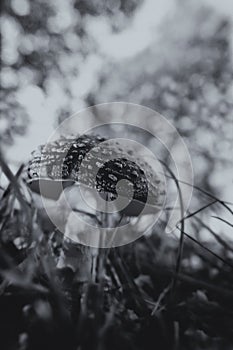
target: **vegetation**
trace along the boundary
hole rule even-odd
[[[1,286],[0,291],[0,329],[1,345],[3,349],[39,349],[43,348],[60,349],[163,349],[231,349],[233,338],[233,281],[232,277],[233,261],[232,256],[233,246],[219,236],[207,246],[197,238],[199,229],[196,220],[205,220],[208,215],[208,206],[223,207],[232,214],[230,207],[213,196],[196,189],[202,196],[211,197],[207,205],[195,213],[191,213],[183,220],[182,231],[184,248],[182,253],[179,239],[165,234],[163,220],[150,237],[143,237],[132,244],[117,248],[98,251],[97,268],[93,280],[87,283],[82,283],[77,279],[79,268],[69,265],[59,268],[57,264],[60,255],[67,252],[67,244],[63,239],[63,235],[42,221],[39,213],[29,195],[25,184],[20,179],[20,171],[14,176],[1,156],[1,167],[10,181],[8,187],[1,194],[0,261]],[[193,226],[196,230],[196,235],[192,236],[186,230],[185,221],[193,221]],[[69,243],[74,256],[80,248],[73,243]],[[232,227],[232,221],[224,224]]]

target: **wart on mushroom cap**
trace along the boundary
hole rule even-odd
[[[118,142],[114,144],[103,137],[96,135],[83,135],[77,138],[71,137],[63,138],[39,147],[32,155],[32,160],[28,163],[27,178],[27,182],[32,191],[42,194],[43,196],[57,200],[65,187],[70,186],[75,183],[96,189],[100,194],[108,194],[111,201],[116,199],[118,195],[125,197],[131,197],[125,186],[118,185],[120,180],[126,180],[133,184],[133,199],[129,205],[124,210],[124,214],[131,216],[137,216],[144,207],[145,204],[151,206],[151,212],[155,212],[155,208],[161,208],[165,197],[164,184],[148,163],[136,157],[131,149],[122,149]],[[95,177],[93,175],[92,170],[93,166],[98,170]]]

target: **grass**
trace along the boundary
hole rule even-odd
[[[97,272],[92,281],[83,284],[78,278],[78,271],[68,266],[58,268],[57,263],[64,248],[63,236],[56,230],[45,230],[44,226],[21,178],[22,167],[14,176],[0,154],[0,166],[10,182],[8,187],[2,190],[0,208],[0,337],[1,349],[37,350],[46,349],[103,350],[116,349],[139,350],[162,349],[177,350],[222,349],[232,349],[233,339],[233,263],[232,246],[216,232],[212,232],[213,241],[207,245],[198,238],[199,228],[205,226],[211,231],[207,223],[210,208],[222,206],[228,213],[232,211],[230,205],[199,188],[193,188],[211,201],[198,210],[187,215],[178,226],[182,233],[180,240],[163,234],[164,222],[148,237],[143,237],[132,244],[117,248],[105,250],[99,250],[96,264]],[[232,222],[228,221],[222,224],[232,226]],[[175,182],[179,191],[179,181]],[[225,220],[219,216],[215,220]],[[192,228],[196,235],[188,231]]]

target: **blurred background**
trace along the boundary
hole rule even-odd
[[[27,0],[2,0],[1,11],[0,150],[0,341],[2,350],[79,349],[83,350],[134,349],[232,350],[233,338],[233,274],[232,198],[233,190],[232,153],[233,139],[233,0],[227,0]],[[193,195],[184,229],[178,228],[173,236],[163,235],[170,209],[164,210],[161,220],[153,229],[151,234],[125,246],[107,251],[100,249],[93,259],[96,263],[92,281],[83,289],[79,272],[86,269],[85,260],[80,263],[76,256],[83,257],[91,252],[66,241],[63,235],[46,220],[42,208],[37,208],[23,180],[21,173],[33,150],[45,143],[55,128],[70,115],[95,104],[115,101],[124,101],[149,107],[165,116],[177,129],[187,144],[193,162],[194,182]],[[142,134],[134,134],[141,141]],[[132,221],[132,234],[136,227]],[[9,180],[1,172],[2,168]]]
[[[173,123],[185,140],[191,153],[194,169],[195,183],[228,201],[232,201],[233,179],[232,173],[233,95],[233,66],[232,62],[233,46],[233,3],[229,0],[216,1],[206,0],[168,0],[164,1],[142,0],[109,1],[93,0],[60,0],[55,2],[42,0],[5,0],[2,5],[1,26],[2,36],[1,75],[1,92],[0,141],[8,162],[14,171],[29,158],[31,151],[46,141],[54,128],[67,117],[83,108],[99,103],[118,101],[131,102],[149,107],[161,113]]]

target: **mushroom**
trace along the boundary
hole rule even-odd
[[[132,149],[125,147],[117,141],[115,143],[101,136],[86,134],[78,137],[63,137],[38,148],[32,155],[32,159],[28,165],[26,181],[32,192],[53,200],[59,202],[62,197],[63,192],[67,189],[70,191],[78,186],[93,189],[105,200],[116,203],[116,211],[123,216],[132,217],[137,217],[143,210],[146,213],[155,213],[160,209],[164,199],[164,195],[163,184],[161,180],[149,164],[135,155]],[[128,205],[122,207],[122,201]],[[76,197],[77,202],[81,199]],[[120,197],[123,200],[117,201]]]
[[[110,194],[112,201],[119,195],[130,199],[130,193],[127,193],[125,186],[116,186],[122,180],[126,180],[133,184],[133,197],[130,204],[121,212],[127,216],[137,216],[146,204],[147,208],[147,213],[154,213],[157,208],[160,208],[164,198],[164,193],[163,184],[161,180],[148,163],[136,157],[131,149],[122,149],[118,143],[115,145],[106,142],[106,138],[94,135],[83,135],[77,138],[62,138],[58,140],[39,147],[37,151],[33,152],[33,159],[28,163],[27,178],[27,183],[32,191],[50,199],[58,200],[61,194],[64,189],[77,183],[89,187],[94,188],[101,194]],[[96,178],[93,178],[92,168],[94,163],[99,169]],[[104,148],[97,147],[104,141]],[[79,172],[81,167],[85,167],[86,171]],[[90,151],[94,148],[94,152]]]

